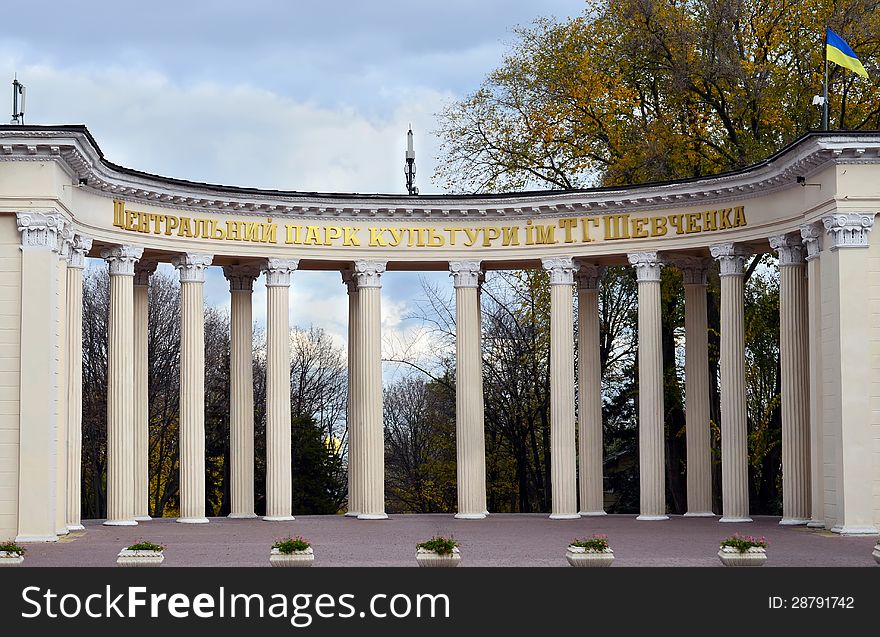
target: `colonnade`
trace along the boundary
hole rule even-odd
[[[720,273],[721,522],[749,522],[748,454],[744,333],[744,265],[756,244],[720,243],[694,254],[630,253],[627,260],[634,269],[638,288],[638,387],[640,520],[667,520],[660,283],[662,267],[676,267],[682,272],[685,292],[685,337],[687,516],[712,516],[707,303],[707,274],[714,258]],[[821,323],[821,255],[833,255],[835,272],[846,270],[845,249],[865,247],[873,219],[863,215],[835,215],[768,240],[779,256],[782,409],[783,525],[822,524],[822,395],[809,389],[822,385],[821,353],[808,345]],[[599,340],[599,293],[604,264],[564,255],[541,259],[551,284],[550,361],[552,519],[604,514],[602,479],[602,406]],[[252,356],[252,289],[257,276],[265,275],[267,290],[267,449],[266,520],[292,520],[290,413],[289,288],[298,260],[273,258],[222,266],[231,294],[231,518],[254,518],[254,442]],[[110,310],[108,322],[107,469],[107,525],[132,525],[147,519],[148,459],[147,333],[149,280],[158,263],[139,247],[120,244],[100,250],[110,273]],[[23,283],[28,274],[56,267],[60,310],[43,320],[64,345],[52,354],[59,364],[53,387],[57,390],[57,483],[55,515],[59,533],[82,528],[80,519],[82,268],[92,240],[72,231],[61,218],[41,228],[54,227],[51,239],[36,235],[35,224],[18,215],[23,247]],[[349,515],[368,520],[385,519],[381,350],[381,280],[386,263],[359,259],[341,272],[348,292],[349,430]],[[448,263],[455,290],[457,335],[456,416],[458,518],[479,520],[488,514],[487,505],[479,294],[483,263],[459,260]],[[203,290],[206,270],[214,262],[211,254],[187,253],[172,257],[181,281],[180,523],[205,523],[204,344]],[[577,286],[578,360],[576,396],[572,301]]]

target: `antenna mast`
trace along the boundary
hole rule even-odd
[[[413,132],[410,125],[407,135],[407,149],[405,153],[405,165],[404,172],[406,180],[406,185],[409,195],[418,195],[418,188],[414,184],[416,172],[415,159],[415,155],[413,143]]]
[[[13,89],[13,109],[11,123],[14,124],[24,124],[25,99],[26,93],[26,87],[17,80],[17,74],[16,74],[12,83]]]

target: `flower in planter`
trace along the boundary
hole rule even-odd
[[[11,541],[0,542],[0,553],[6,553],[11,555],[22,556],[26,553],[26,549],[23,547],[10,540]]]
[[[271,566],[276,567],[311,567],[314,560],[314,552],[309,541],[301,536],[294,536],[281,539],[274,542],[271,549],[269,561]]]
[[[147,541],[142,540],[125,548],[126,550],[133,551],[148,551],[162,553],[166,547],[158,544]]]
[[[274,541],[272,548],[277,550],[279,553],[287,555],[305,551],[311,548],[310,542],[301,536],[293,536]]]
[[[423,542],[417,543],[416,548],[416,561],[420,567],[453,567],[458,566],[461,560],[461,556],[458,548],[459,544],[451,537],[435,536]]]
[[[595,534],[587,538],[573,540],[569,545],[571,547],[581,548],[588,552],[602,553],[611,551],[607,536],[603,534]]]
[[[459,545],[452,537],[448,538],[437,536],[425,541],[417,544],[415,548],[436,553],[439,555],[451,555]]]
[[[758,538],[745,535],[735,534],[720,541],[720,549],[726,547],[737,550],[740,553],[745,553],[754,548],[767,549],[768,543],[765,537]]]

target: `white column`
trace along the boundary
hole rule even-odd
[[[675,264],[682,273],[685,296],[685,371],[687,511],[684,516],[695,517],[707,517],[714,516],[712,509],[709,375],[708,352],[707,283],[708,270],[711,260],[700,257],[676,257]]]
[[[832,493],[827,494],[827,507],[833,518],[831,531],[845,535],[878,535],[876,515],[876,489],[871,478],[877,476],[876,453],[876,435],[871,402],[872,382],[876,382],[870,339],[874,325],[864,282],[871,272],[870,234],[875,220],[875,212],[849,212],[830,215],[822,218],[826,232],[822,263],[823,289],[829,290],[829,299],[823,299],[823,369],[825,429],[830,448],[827,452]]]
[[[204,290],[205,270],[212,262],[212,255],[187,253],[175,256],[171,263],[179,271],[181,288],[180,424],[180,516],[176,521],[182,523],[207,523],[205,500],[205,407],[204,384],[205,378],[204,345]]]
[[[456,431],[458,510],[454,517],[461,519],[482,519],[486,517],[486,501],[484,445],[484,425],[481,358],[481,332],[478,292],[480,269],[480,261],[454,261],[449,263],[450,274],[453,278],[456,298]]]
[[[55,515],[57,535],[65,535],[69,533],[67,526],[68,475],[67,432],[67,376],[68,368],[66,360],[67,350],[67,319],[66,300],[67,262],[74,234],[70,226],[66,225],[62,231],[57,264],[58,269],[57,282],[57,357],[56,361],[58,372],[56,418],[57,422],[56,453],[57,467],[56,471],[57,481]]]
[[[348,436],[348,504],[345,517],[357,517],[363,509],[363,485],[361,481],[361,470],[363,445],[360,441],[362,437],[361,426],[358,421],[360,400],[357,393],[360,389],[360,383],[358,379],[360,368],[358,361],[358,347],[360,338],[358,327],[358,289],[353,269],[346,269],[341,272],[343,282],[346,286],[348,297],[348,333],[347,337],[348,347],[347,361],[348,369],[348,387],[346,411]]]
[[[604,516],[603,463],[603,426],[600,348],[599,287],[604,267],[582,262],[576,275],[578,299],[578,386],[579,401],[578,418],[579,433],[578,437],[580,516]]]
[[[254,403],[253,380],[253,329],[252,310],[253,282],[261,273],[257,265],[224,265],[223,271],[230,288],[230,460],[231,503],[229,518],[255,518],[254,493]]]
[[[363,446],[359,469],[363,493],[362,509],[357,518],[370,520],[387,518],[384,508],[384,446],[381,341],[381,276],[385,269],[385,262],[373,261],[355,261],[354,274],[358,289],[358,316],[359,340],[357,361],[361,369],[357,377],[360,386],[356,394],[359,401],[357,422],[361,427],[362,436],[357,442]]]
[[[150,521],[148,501],[149,495],[149,374],[148,340],[149,294],[150,277],[156,270],[158,262],[152,259],[141,259],[135,266],[133,285],[134,337],[133,347],[134,353],[134,478],[134,497],[135,521]]]
[[[722,517],[719,522],[752,522],[749,514],[748,471],[748,442],[744,350],[744,265],[745,253],[731,242],[710,247],[711,256],[719,261],[721,282],[720,388],[721,400],[722,493]]]
[[[266,455],[266,514],[263,519],[269,521],[293,521],[292,508],[291,424],[289,292],[291,274],[298,267],[298,260],[269,258],[263,268],[266,277],[267,297],[267,369],[266,390],[267,394]]]
[[[780,354],[782,417],[782,464],[783,514],[780,525],[806,525],[810,520],[810,461],[808,338],[807,286],[803,246],[799,233],[795,235],[784,235],[769,237],[770,246],[779,253],[780,293]]]
[[[820,254],[822,247],[822,223],[800,225],[801,238],[806,250],[808,294],[807,307],[808,315],[809,401],[811,519],[806,526],[814,528],[825,528],[824,441],[823,416],[822,345],[822,287]]]
[[[21,295],[20,367],[19,422],[19,455],[18,530],[16,542],[51,542],[57,540],[55,519],[57,470],[56,456],[57,450],[57,397],[58,369],[52,363],[58,355],[57,320],[58,269],[57,261],[62,231],[67,222],[56,212],[17,212],[17,225],[21,235],[21,289],[28,292]]]
[[[133,314],[133,281],[135,264],[142,256],[143,248],[130,246],[119,246],[102,249],[101,257],[108,262],[110,275],[110,309],[108,325],[107,466],[107,519],[103,524],[121,526],[136,525],[134,505],[134,445],[135,441],[134,420],[134,358],[132,348],[134,319]]]
[[[636,271],[638,290],[638,354],[639,454],[640,510],[639,520],[666,520],[665,480],[664,415],[664,390],[662,356],[660,282],[662,262],[656,252],[629,253],[628,258]]]
[[[66,513],[66,526],[71,531],[85,530],[81,520],[81,468],[82,446],[82,308],[83,273],[85,262],[85,255],[91,248],[93,240],[78,234],[74,236],[68,260],[66,287],[67,331],[67,456],[68,483]]]
[[[550,276],[551,311],[550,328],[551,477],[552,499],[551,519],[578,519],[576,466],[573,328],[572,288],[577,267],[571,257],[542,258],[542,265]]]

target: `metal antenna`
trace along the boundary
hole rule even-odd
[[[13,110],[11,124],[24,124],[25,99],[26,93],[26,87],[17,80],[17,75],[16,73],[12,84],[13,88]]]
[[[407,135],[407,149],[405,153],[405,167],[404,172],[406,180],[406,185],[409,195],[418,195],[418,188],[414,184],[416,172],[415,157],[413,142],[413,132],[410,125]]]

